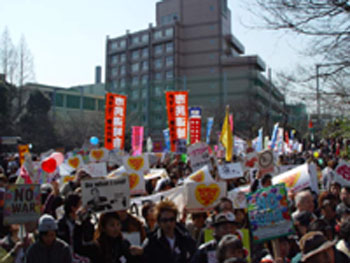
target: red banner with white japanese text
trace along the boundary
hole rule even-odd
[[[201,108],[199,107],[191,107],[189,110],[189,116],[190,136],[190,144],[194,144],[200,141],[201,139]]]
[[[187,140],[187,133],[188,111],[188,92],[184,91],[171,91],[166,93],[166,100],[168,117],[169,133],[170,137],[171,151],[174,152],[176,151],[176,141],[182,139]]]
[[[111,93],[107,93],[106,96],[105,121],[105,148],[109,150],[118,149],[124,149],[125,135],[126,110],[127,98],[126,96]]]

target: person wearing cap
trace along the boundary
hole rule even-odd
[[[157,205],[156,210],[157,220],[159,228],[150,235],[145,241],[143,245],[144,249],[144,262],[149,263],[186,263],[190,261],[196,249],[195,241],[191,238],[190,234],[183,228],[176,224],[177,220],[178,210],[174,202],[167,200],[163,200]]]
[[[230,235],[225,235],[220,241],[217,248],[216,254],[218,263],[222,263],[226,262],[226,260],[233,258],[244,260],[247,256],[248,252],[243,247],[242,241],[235,235],[229,234]]]
[[[72,256],[71,251],[68,244],[56,237],[56,232],[58,228],[57,224],[54,218],[51,215],[45,214],[40,217],[38,226],[39,236],[39,240],[34,243],[28,250],[26,256],[26,263],[72,263]]]
[[[335,260],[334,248],[335,242],[328,241],[325,236],[321,232],[317,231],[311,231],[303,236],[300,241],[299,244],[302,256],[301,258],[301,262],[308,263],[342,263]]]
[[[216,251],[218,244],[222,238],[222,237],[226,235],[231,234],[235,235],[237,228],[237,223],[234,214],[231,212],[221,212],[215,216],[214,221],[211,223],[214,228],[214,240],[212,240],[203,244],[199,247],[192,260],[191,263],[197,263],[216,262]]]

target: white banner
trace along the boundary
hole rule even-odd
[[[130,191],[128,186],[129,182],[127,177],[120,178],[106,179],[101,179],[83,180],[81,184],[82,184],[82,198],[83,206],[87,207],[92,210],[96,212],[105,212],[112,211],[125,210],[129,208],[130,200]]]

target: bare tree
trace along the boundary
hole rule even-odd
[[[17,58],[15,46],[13,44],[8,28],[7,29],[6,27],[1,36],[0,49],[1,69],[2,73],[6,76],[8,81],[12,84],[14,84],[14,79],[17,61]]]
[[[18,86],[21,87],[25,84],[25,82],[32,80],[35,78],[34,69],[34,60],[31,52],[28,47],[24,36],[22,34],[18,48]]]

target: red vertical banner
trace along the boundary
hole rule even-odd
[[[133,126],[132,129],[132,145],[133,155],[141,155],[143,151],[143,143],[144,131],[144,127],[142,126]]]
[[[229,120],[231,128],[231,132],[233,132],[234,125],[233,114],[230,114],[229,116]]]
[[[184,91],[172,91],[170,92],[166,92],[166,100],[168,117],[169,133],[170,137],[171,151],[174,152],[176,151],[176,141],[182,139],[187,140],[187,133],[188,111],[188,92]]]
[[[191,107],[189,110],[189,115],[190,133],[190,144],[193,144],[200,141],[201,139],[201,108],[199,107]]]
[[[108,150],[119,149],[124,149],[125,137],[125,130],[126,110],[126,106],[127,100],[126,96],[111,93],[107,93],[106,96],[105,122],[105,146]]]

